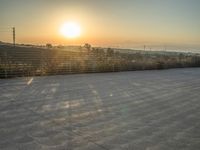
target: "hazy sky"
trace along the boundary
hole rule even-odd
[[[40,44],[44,43],[63,44],[81,44],[87,42],[95,45],[112,46],[137,47],[145,44],[153,46],[164,45],[178,47],[180,46],[200,49],[200,0],[0,0],[0,41],[12,41],[11,32],[8,32],[12,26],[16,27],[17,42],[22,43],[29,43]],[[73,21],[80,24],[82,32],[79,38],[71,40],[64,38],[59,32],[60,26],[66,21]]]

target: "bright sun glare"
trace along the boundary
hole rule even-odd
[[[68,38],[74,38],[79,37],[81,32],[80,27],[77,23],[73,22],[67,22],[63,24],[60,29],[60,33],[64,36]]]

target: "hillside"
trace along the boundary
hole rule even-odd
[[[110,48],[103,48],[91,47],[88,43],[84,46],[70,47],[49,47],[29,45],[18,45],[14,46],[10,44],[0,44],[0,77],[3,78],[19,76],[51,75],[56,74],[86,73],[93,72],[112,72],[121,71],[144,70],[161,69],[189,67],[200,67],[200,54],[187,53],[169,52],[142,51],[134,51]]]

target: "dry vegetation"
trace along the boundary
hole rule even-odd
[[[102,48],[93,48],[87,43],[84,47],[47,47],[25,46],[19,45],[14,47],[11,45],[0,45],[0,77],[3,78],[21,76],[49,75],[60,74],[82,73],[97,72],[108,72],[123,71],[140,70],[163,69],[173,68],[188,67],[200,67],[200,55],[198,54],[187,53],[165,52],[159,52],[137,51],[126,52],[122,50],[117,50],[109,48],[106,49]]]

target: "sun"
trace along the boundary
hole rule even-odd
[[[60,33],[64,36],[68,38],[76,38],[80,36],[81,31],[80,27],[77,23],[73,22],[65,22],[60,28]]]

